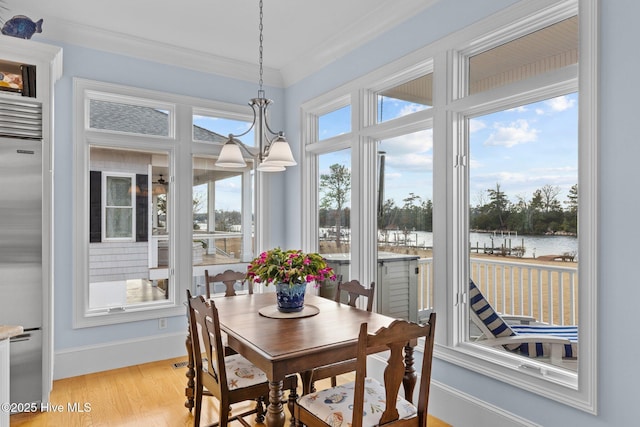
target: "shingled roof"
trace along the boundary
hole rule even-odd
[[[169,123],[168,112],[150,107],[140,106],[97,100],[91,100],[90,109],[90,127],[94,129],[99,129],[130,133],[146,135],[165,136],[169,134],[168,127]],[[193,134],[194,140],[222,143],[227,142],[227,137],[221,135],[196,125],[193,125]]]

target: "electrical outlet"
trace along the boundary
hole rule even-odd
[[[165,318],[158,318],[159,322],[158,325],[159,329],[165,329],[167,326],[167,319]]]

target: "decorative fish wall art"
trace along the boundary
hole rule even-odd
[[[16,15],[4,23],[2,29],[0,30],[2,34],[18,38],[29,39],[36,33],[41,33],[42,31],[43,18],[35,22],[28,17],[23,15]]]

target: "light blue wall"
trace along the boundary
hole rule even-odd
[[[598,317],[599,321],[598,416],[593,416],[439,360],[434,361],[433,378],[441,382],[543,426],[578,425],[584,427],[625,426],[640,425],[637,414],[640,378],[640,344],[635,321],[640,299],[640,290],[635,269],[638,253],[637,244],[640,240],[637,224],[640,200],[637,184],[640,179],[633,171],[637,171],[640,148],[636,135],[638,88],[634,81],[640,66],[638,51],[640,3],[635,0],[601,0],[600,61],[600,129],[599,182],[600,186],[599,221],[599,264]],[[286,89],[287,130],[290,135],[299,133],[299,107],[301,103],[352,80],[456,30],[483,18],[515,2],[508,0],[477,1],[473,0],[439,1],[432,8],[313,75]],[[287,180],[292,192],[299,192],[300,169],[288,172]],[[294,210],[287,218],[288,230],[297,230],[301,219]],[[294,247],[301,242],[296,232],[287,235],[287,245]]]
[[[184,316],[169,318],[167,328],[159,331],[157,319],[110,326],[76,329],[72,329],[73,307],[73,243],[71,237],[74,233],[73,206],[73,78],[76,77],[159,91],[163,91],[242,105],[247,105],[250,99],[257,95],[257,84],[202,73],[70,45],[63,45],[63,76],[55,86],[55,148],[54,153],[55,175],[54,229],[55,234],[54,263],[55,298],[54,303],[54,345],[56,353],[63,350],[176,332],[186,332],[186,320]],[[265,88],[268,96],[276,101],[271,112],[275,119],[282,120],[283,112],[282,89]],[[282,231],[284,219],[278,217],[279,221],[274,228]],[[280,205],[280,193],[276,192],[272,198]],[[282,124],[274,120],[274,127]]]

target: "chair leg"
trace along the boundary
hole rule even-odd
[[[196,427],[200,427],[201,412],[202,408],[203,386],[199,381],[196,381],[195,388],[195,402],[194,425]]]
[[[256,417],[255,419],[256,423],[264,423],[265,418],[264,411],[264,403],[263,403],[265,399],[264,397],[260,397],[256,399]]]
[[[331,377],[331,385],[332,387],[336,387],[337,385],[337,380],[336,376],[332,376],[334,377]]]
[[[287,405],[289,411],[291,415],[291,419],[290,423],[291,427],[294,427],[299,424],[296,422],[295,413],[294,415],[295,406],[295,402],[296,402],[298,397],[296,388],[292,387],[289,392],[288,400]]]
[[[220,402],[220,415],[219,426],[222,427],[227,427],[231,410],[231,406],[225,402],[226,403]]]

